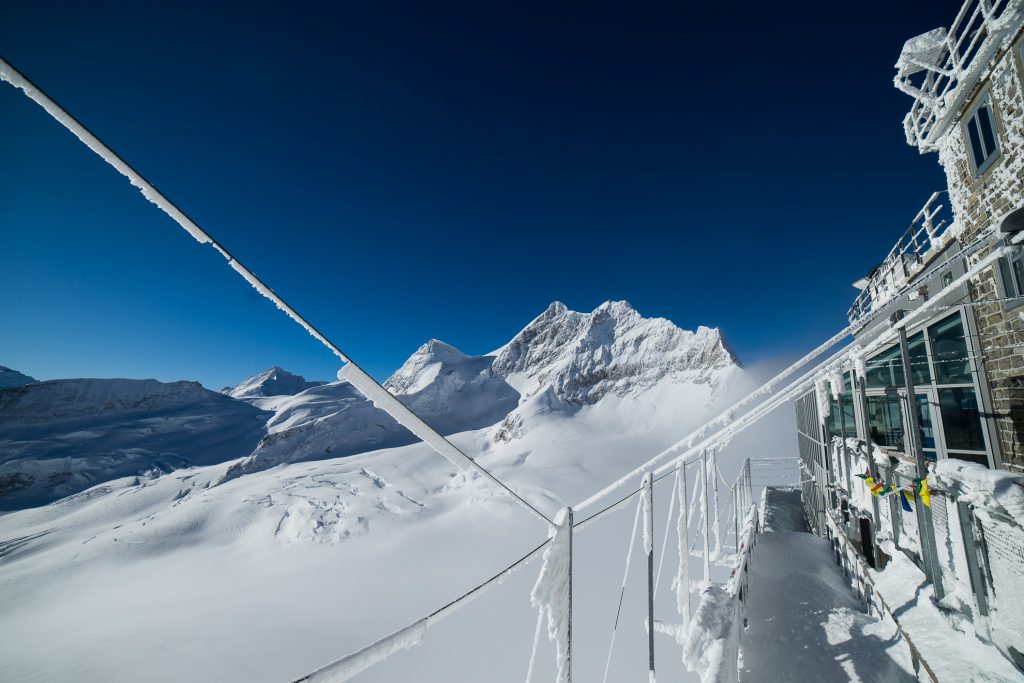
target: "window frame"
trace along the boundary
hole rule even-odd
[[[998,271],[997,285],[1004,311],[1009,311],[1024,306],[1024,275],[1019,278],[1013,264],[1020,264],[1020,273],[1024,274],[1024,249],[1019,248],[1011,251],[1009,255],[997,258],[996,267]],[[1006,289],[1007,282],[1014,287],[1013,291]]]
[[[1002,156],[1002,150],[1001,131],[995,111],[995,105],[990,93],[984,92],[970,108],[962,123],[962,129],[965,147],[968,156],[976,179],[984,175]],[[982,130],[980,118],[981,109],[987,110],[995,147],[980,164],[976,160],[970,132],[970,122],[976,121],[979,141],[983,148],[987,147]]]

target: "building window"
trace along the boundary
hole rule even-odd
[[[1024,252],[1019,252],[999,259],[998,266],[1003,293],[1005,310],[1024,305]]]
[[[904,433],[901,408],[901,400],[898,395],[887,395],[867,396],[867,403],[868,414],[867,419],[872,443],[882,447],[901,452],[905,451],[904,444]]]
[[[992,164],[999,154],[998,136],[991,101],[986,96],[967,117],[966,126],[968,141],[977,177],[985,172]]]
[[[911,376],[915,387],[915,402],[918,410],[919,440],[925,459],[932,460],[941,457],[957,458],[989,465],[988,447],[972,365],[971,345],[967,337],[967,326],[959,311],[908,337]],[[884,350],[866,362],[867,408],[866,422],[873,442],[881,447],[911,455],[905,433],[910,421],[905,418],[907,399],[903,386],[904,372],[899,345]]]
[[[973,381],[969,359],[967,342],[960,316],[958,314],[928,328],[936,380],[937,385],[962,384],[971,384]]]
[[[948,456],[972,461],[987,465],[987,458],[985,454],[985,443],[982,431],[980,411],[974,390],[970,388],[939,389],[939,401]],[[976,451],[973,453],[956,452],[961,450]]]

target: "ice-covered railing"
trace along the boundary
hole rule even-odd
[[[861,327],[868,315],[890,301],[902,291],[913,277],[924,268],[930,256],[937,254],[946,246],[952,233],[949,228],[954,223],[948,202],[942,202],[942,196],[946,191],[934,192],[915,217],[910,226],[893,247],[883,261],[869,276],[869,281],[855,300],[848,313],[851,328],[855,331]]]
[[[894,79],[895,87],[915,99],[903,122],[908,144],[918,147],[921,152],[933,151],[952,118],[1006,40],[1012,38],[1019,28],[1024,9],[1024,0],[966,0],[949,28],[938,28],[908,40],[904,46],[896,65],[897,73]]]

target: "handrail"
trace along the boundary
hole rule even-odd
[[[1000,49],[1006,37],[1011,36],[1019,26],[1013,26],[1013,19],[1024,12],[1024,4],[1016,0],[966,0],[948,29],[940,28],[916,37],[907,42],[896,65],[895,87],[915,99],[903,122],[907,143],[918,147],[922,152],[934,150],[944,130],[994,54]]]
[[[862,327],[868,314],[895,298],[912,278],[922,270],[930,256],[940,252],[949,242],[950,228],[954,223],[948,204],[937,202],[945,190],[933,193],[917,214],[908,228],[895,244],[882,262],[872,273],[867,284],[849,309],[848,318],[854,331]]]

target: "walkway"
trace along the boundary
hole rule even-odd
[[[863,681],[894,682],[913,681],[904,644],[897,640],[894,628],[863,612],[863,607],[836,564],[828,541],[808,532],[802,509],[799,490],[768,489],[765,516],[765,533],[759,535],[752,553],[747,625],[742,635],[739,668],[740,680],[745,682],[820,681]]]

